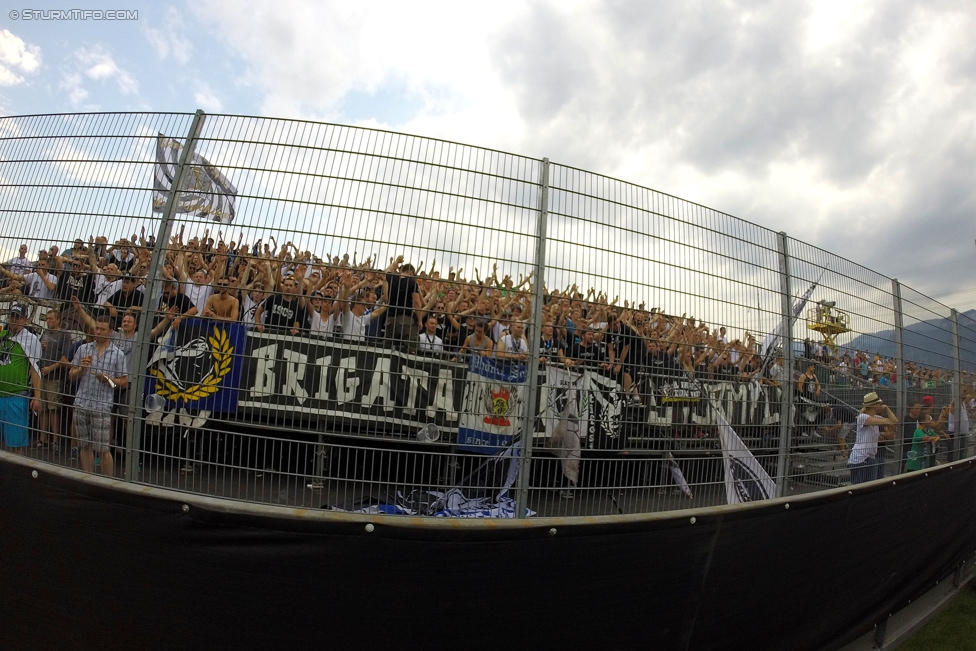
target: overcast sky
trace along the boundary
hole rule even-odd
[[[302,118],[380,127],[514,152],[603,173],[709,206],[843,255],[963,310],[976,307],[976,3],[967,2],[698,2],[358,3],[290,0],[262,3],[205,0],[189,3],[111,3],[138,12],[137,21],[45,21],[0,14],[0,112],[6,115],[78,111],[204,111]],[[75,8],[108,9],[104,3],[72,2]]]

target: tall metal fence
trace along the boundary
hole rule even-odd
[[[364,128],[197,112],[193,114],[83,114],[0,119],[0,259],[6,261],[0,300],[8,335],[30,330],[40,337],[38,397],[25,434],[19,417],[3,416],[5,444],[40,459],[145,484],[256,502],[338,510],[460,516],[593,515],[670,510],[824,489],[849,483],[857,413],[866,394],[876,392],[901,421],[882,430],[878,458],[887,474],[972,453],[967,410],[973,400],[976,321],[894,281],[821,249],[711,209],[629,183],[550,162],[460,144]],[[939,442],[913,442],[914,424],[927,416]],[[122,369],[109,351],[109,341],[126,354]]]

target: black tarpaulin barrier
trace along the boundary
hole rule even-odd
[[[490,522],[464,522],[389,516],[351,516],[247,505],[81,478],[81,474],[4,456],[0,460],[0,648],[250,649],[255,648],[399,648],[804,649],[835,648],[859,635],[948,575],[976,550],[976,467],[967,461],[869,485],[759,504],[644,515]]]

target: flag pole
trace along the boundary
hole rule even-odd
[[[158,305],[162,288],[160,273],[164,263],[169,239],[172,230],[173,220],[179,204],[178,194],[183,185],[188,162],[192,160],[194,150],[206,117],[203,111],[198,109],[195,114],[177,165],[175,177],[161,219],[149,268],[146,278],[146,289],[138,321],[137,339],[133,354],[132,367],[135,371],[136,378],[130,378],[127,424],[126,456],[125,475],[128,481],[138,480],[140,464],[138,457],[145,418],[141,417],[144,401],[140,399],[145,391],[145,378],[149,357],[152,316]],[[136,417],[137,409],[140,417]]]

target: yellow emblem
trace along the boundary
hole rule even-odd
[[[172,401],[192,402],[203,399],[217,392],[222,379],[231,371],[233,350],[226,330],[214,327],[212,335],[207,338],[214,364],[200,383],[182,389],[177,385],[166,378],[160,369],[153,367],[150,372],[157,379],[157,387],[156,391],[159,395]]]

